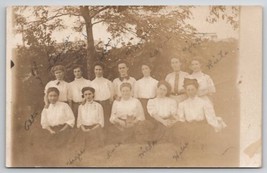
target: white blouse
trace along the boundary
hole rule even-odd
[[[82,88],[87,87],[91,86],[90,85],[91,81],[83,78],[84,77],[82,77],[78,79],[76,78],[70,83],[69,84],[69,92],[68,99],[73,101],[76,102],[81,102],[83,101],[82,94]]]
[[[103,110],[102,106],[98,103],[94,101],[90,102],[86,102],[84,105],[80,105],[78,109],[77,127],[79,128],[81,125],[92,126],[90,125],[100,124],[102,128],[103,126],[104,128],[104,119]]]
[[[199,73],[193,73],[188,77],[192,79],[197,79],[199,86],[198,91],[199,89],[199,96],[201,96],[201,91],[204,90],[208,90],[209,93],[215,93],[216,91],[215,86],[213,82],[213,81],[210,76],[201,72],[197,72]]]
[[[110,120],[111,123],[114,123],[114,120],[118,118],[125,119],[127,119],[127,117],[132,117],[130,116],[137,118],[135,119],[141,121],[145,120],[145,118],[143,108],[140,101],[138,99],[134,98],[131,97],[130,99],[126,100],[121,99],[120,101],[115,100],[113,103],[112,108]]]
[[[179,104],[178,108],[178,112],[179,120],[182,121],[192,122],[193,121],[201,121],[206,119],[208,123],[209,124],[215,128],[215,132],[216,131],[225,127],[226,127],[226,125],[221,118],[216,116],[213,106],[210,103],[203,99],[197,96],[192,99],[193,98],[189,98]]]
[[[176,116],[177,108],[177,104],[175,100],[168,97],[163,97],[165,98],[157,98],[151,99],[148,101],[147,108],[148,112],[152,117],[156,115],[161,117],[162,118],[169,118],[171,116]]]
[[[184,86],[184,80],[189,74],[185,72],[181,71],[179,73],[178,89],[179,92],[184,89],[183,84]],[[171,86],[171,91],[174,92],[175,80],[176,73],[175,72],[171,72],[173,73],[169,73],[166,77],[165,79]]]
[[[60,92],[59,95],[59,101],[68,101],[68,95],[69,83],[68,83],[63,80],[59,81],[57,80],[53,80],[49,82],[48,82],[46,86],[45,85],[45,89],[44,93],[47,94],[47,89],[51,87],[56,87],[59,91]]]
[[[59,101],[54,104],[49,104],[49,106],[48,108],[44,108],[41,114],[41,124],[42,128],[46,129],[46,128],[51,126],[51,127],[59,125],[67,124],[73,127],[75,122],[75,118],[73,113],[71,109],[68,104]]]
[[[107,79],[103,77],[98,78],[97,76],[91,83],[91,88],[92,86],[95,90],[95,94],[94,99],[98,101],[104,101],[109,99],[113,97],[113,94],[114,90],[112,82]]]
[[[129,77],[128,81],[127,79],[125,79],[122,81],[118,78],[114,79],[113,82],[114,90],[114,94],[120,97],[121,97],[121,94],[120,87],[122,83],[130,83],[132,87],[132,95],[134,95],[133,92],[134,86],[136,81],[133,77]]]
[[[134,90],[134,96],[137,98],[141,98],[150,99],[155,97],[156,95],[157,86],[158,82],[157,80],[151,77],[143,77],[136,82]]]

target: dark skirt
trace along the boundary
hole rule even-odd
[[[106,100],[102,101],[95,101],[99,103],[100,103],[103,108],[104,114],[104,129],[107,129],[111,124],[109,120],[110,119],[111,111],[111,105],[110,100]]]

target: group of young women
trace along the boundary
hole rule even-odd
[[[191,66],[192,74],[181,71],[181,63],[179,58],[173,57],[171,60],[171,66],[174,71],[166,76],[165,80],[159,81],[150,76],[152,68],[150,64],[144,63],[141,66],[143,77],[137,81],[128,74],[129,67],[127,63],[122,61],[118,63],[118,67],[119,77],[112,82],[103,77],[104,65],[100,63],[95,63],[94,68],[95,78],[91,81],[82,77],[82,66],[74,66],[73,71],[75,78],[72,82],[68,83],[64,80],[65,68],[61,65],[54,66],[51,70],[56,79],[47,83],[45,90],[45,94],[44,98],[45,106],[42,112],[41,119],[41,126],[52,134],[59,133],[66,129],[75,127],[79,128],[84,132],[88,132],[92,133],[98,129],[107,129],[110,127],[117,129],[118,134],[114,136],[130,136],[129,132],[135,134],[136,138],[142,137],[142,140],[155,140],[163,136],[159,135],[164,132],[172,134],[176,131],[182,131],[181,127],[185,124],[189,126],[186,130],[190,129],[190,124],[197,124],[201,130],[207,124],[217,132],[223,129],[226,125],[222,119],[216,116],[213,105],[212,98],[212,94],[215,93],[215,87],[212,79],[201,71],[201,60],[197,58],[191,59]]]

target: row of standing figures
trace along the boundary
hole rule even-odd
[[[72,128],[75,126],[85,132],[89,132],[100,131],[96,129],[108,129],[108,127],[115,128],[120,133],[133,132],[138,136],[142,138],[152,137],[154,141],[162,131],[169,133],[185,129],[195,134],[209,126],[208,132],[212,127],[216,133],[220,131],[227,126],[221,117],[216,116],[213,105],[212,96],[215,92],[215,86],[209,75],[205,74],[201,71],[201,60],[197,58],[192,58],[190,67],[193,72],[191,74],[181,71],[181,63],[179,58],[173,57],[170,61],[173,72],[168,74],[164,80],[158,81],[151,76],[152,66],[144,62],[141,66],[143,77],[137,81],[128,75],[129,66],[126,62],[122,61],[118,63],[118,67],[119,77],[112,82],[103,77],[104,65],[98,62],[94,64],[95,79],[91,81],[82,77],[82,67],[78,65],[73,68],[75,78],[72,82],[68,83],[64,80],[65,67],[61,65],[54,66],[51,70],[56,79],[47,83],[44,93],[45,93],[44,99],[45,105],[41,115],[41,126],[52,134],[56,134]]]

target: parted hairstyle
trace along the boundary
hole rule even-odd
[[[184,79],[184,83],[183,87],[186,89],[187,86],[192,85],[194,85],[198,90],[199,85],[197,79],[192,79],[186,78]]]
[[[47,90],[47,95],[51,92],[56,92],[58,96],[60,92],[59,91],[56,87],[49,87]]]
[[[89,90],[90,91],[94,94],[95,94],[95,89],[91,87],[85,87],[83,88],[82,89],[82,98],[84,98],[84,92]]]
[[[61,65],[56,65],[52,67],[50,71],[52,74],[53,76],[55,72],[55,71],[60,70],[64,72],[65,74],[66,70],[65,66]]]
[[[162,80],[158,82],[157,87],[158,88],[162,85],[163,85],[167,88],[167,92],[166,96],[169,96],[171,92],[171,86],[167,81],[163,80]]]
[[[130,83],[126,82],[122,83],[120,86],[120,90],[122,90],[122,88],[127,87],[131,90],[132,90],[132,87]]]

